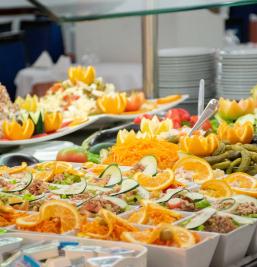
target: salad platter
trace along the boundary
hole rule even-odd
[[[68,76],[67,80],[55,84],[47,91],[45,96],[41,97],[27,95],[25,98],[17,97],[14,103],[10,100],[7,91],[4,86],[0,85],[0,97],[1,101],[0,116],[0,147],[32,144],[55,139],[67,135],[76,131],[87,127],[97,122],[106,122],[125,121],[132,120],[140,114],[148,113],[155,114],[171,108],[181,103],[188,98],[188,95],[173,95],[162,98],[152,99],[145,99],[143,92],[134,92],[130,94],[123,92],[116,92],[113,84],[107,84],[100,78],[96,77],[95,69],[90,66],[87,68],[79,66],[77,67],[71,67],[68,71]]]
[[[257,260],[257,114],[255,109],[257,102],[257,89],[253,89],[251,97],[238,101],[220,98],[217,112],[197,130],[190,134],[199,118],[180,108],[172,108],[161,115],[151,115],[149,110],[144,114],[138,114],[130,124],[94,133],[79,146],[67,147],[58,151],[55,160],[41,162],[30,165],[26,163],[26,157],[21,164],[10,164],[13,155],[8,156],[0,167],[0,244],[16,243],[14,251],[19,250],[20,261],[29,260],[35,262],[40,266],[60,266],[62,260],[70,263],[72,254],[76,260],[84,260],[83,266],[104,266],[105,260],[112,266],[130,266],[133,258],[135,266],[166,267],[168,262],[170,267],[220,267],[249,266]],[[124,95],[120,94],[102,99],[98,105],[103,113],[97,115],[87,114],[88,120],[97,116],[108,116],[111,107],[109,103],[115,103],[115,109],[124,107]],[[24,242],[29,244],[42,240],[56,249],[46,251],[43,258],[34,253],[27,253],[23,246]],[[51,112],[51,118],[58,121],[60,112],[67,121],[69,112],[55,110]],[[0,260],[5,264],[17,258],[11,252],[11,256],[1,255]],[[175,103],[173,95],[161,100],[162,105],[170,105]],[[70,242],[76,243],[77,248],[60,248],[64,242],[71,246]],[[47,124],[47,113],[39,113],[43,122]],[[10,134],[6,122],[2,125],[5,133]],[[111,248],[104,256],[101,252],[105,246]],[[92,251],[89,246],[100,246]],[[29,120],[35,119],[29,112]],[[78,126],[81,126],[81,120],[77,118]],[[43,244],[34,243],[35,248]],[[112,250],[117,251],[116,255],[111,254]],[[9,127],[13,127],[12,120]]]

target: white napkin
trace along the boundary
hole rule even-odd
[[[38,68],[49,68],[53,66],[53,62],[48,52],[47,51],[43,51],[36,61],[34,63],[32,66]]]
[[[67,71],[68,69],[71,65],[71,59],[68,57],[63,55],[59,57],[58,61],[54,65],[52,69],[55,76],[56,76],[56,80],[65,80],[67,75]]]

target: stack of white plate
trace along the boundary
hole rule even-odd
[[[165,49],[159,50],[158,56],[159,74],[158,88],[160,97],[166,96],[172,94],[189,94],[189,99],[185,102],[193,103],[197,102],[198,97],[199,83],[200,79],[205,79],[205,95],[206,99],[212,98],[215,94],[215,80],[216,78],[215,49],[199,48],[175,48],[173,49]]]
[[[220,52],[219,58],[218,69],[218,81],[217,86],[218,96],[222,96],[228,98],[241,99],[249,96],[251,88],[257,84],[257,48],[244,47],[238,47],[224,50]]]

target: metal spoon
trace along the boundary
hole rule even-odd
[[[189,133],[189,137],[190,136],[197,130],[200,129],[204,122],[213,115],[216,111],[217,110],[219,101],[215,99],[211,99],[202,113],[199,117],[196,123],[193,127]]]

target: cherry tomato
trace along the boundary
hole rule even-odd
[[[148,119],[152,119],[153,115],[149,114],[145,114],[141,115],[135,118],[134,121],[135,124],[140,124],[142,119],[144,118]]]
[[[213,129],[212,128],[211,124],[209,120],[206,120],[202,126],[202,129],[206,131],[208,131],[209,129]],[[193,115],[193,117],[192,115],[190,119],[191,127],[192,127],[194,126],[198,119],[198,116],[197,115]]]
[[[128,97],[127,98],[126,109],[124,110],[128,112],[135,111],[136,111],[140,109],[142,105],[145,101],[145,97],[143,92],[134,92]]]

